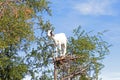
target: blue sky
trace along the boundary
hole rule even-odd
[[[52,24],[55,28],[55,33],[63,32],[66,33],[67,36],[69,36],[72,34],[72,30],[80,25],[83,26],[81,27],[87,31],[91,31],[92,30],[97,33],[98,32],[100,32],[104,30],[110,30],[106,33],[105,33],[103,37],[104,39],[105,40],[113,45],[110,49],[110,53],[103,61],[105,67],[101,72],[101,76],[103,80],[120,80],[120,62],[119,64],[120,58],[120,22],[120,0],[48,0],[52,2],[52,3],[50,6],[52,10],[52,16],[50,17],[47,16],[47,20],[48,18]]]

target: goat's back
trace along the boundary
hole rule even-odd
[[[63,33],[58,33],[60,34],[55,34],[54,38],[58,41],[60,41],[62,43],[66,43],[67,42],[67,38],[65,34]]]

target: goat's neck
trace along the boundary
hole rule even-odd
[[[56,46],[57,44],[57,42],[54,35],[51,37],[55,44]]]
[[[50,37],[54,40],[55,40],[55,36],[53,35]]]

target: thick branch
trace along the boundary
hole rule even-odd
[[[62,78],[61,80],[65,80],[69,78],[71,78],[78,75],[83,74],[85,74],[87,69],[88,69],[88,66],[85,67],[81,69],[77,70],[74,72]]]

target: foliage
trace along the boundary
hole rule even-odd
[[[25,22],[25,21],[30,18],[31,18],[31,16],[33,13],[32,9],[24,5],[19,5],[14,2],[14,3],[9,0],[3,0],[5,1],[1,1],[0,8],[1,12],[0,17],[0,48],[3,49],[1,48],[6,48],[10,45],[15,45],[19,43],[20,45],[20,41],[24,39],[31,40],[33,39],[33,33],[32,28],[28,25],[30,24]]]
[[[32,75],[33,74],[34,76],[34,70],[25,62],[26,58],[24,56],[20,56],[21,52],[21,50],[24,50],[28,55],[29,51],[28,49],[31,42],[35,40],[34,31],[34,23],[31,22],[31,19],[34,18],[41,18],[41,21],[43,17],[35,15],[39,12],[41,14],[46,11],[50,16],[51,14],[50,10],[48,6],[49,2],[46,0],[0,0],[0,80],[20,80],[24,78],[28,73]],[[40,22],[42,23],[42,21]],[[32,51],[31,53],[33,53]],[[32,57],[31,55],[30,57]]]
[[[29,64],[29,68],[30,68],[32,73],[34,74],[30,76],[34,76],[31,78],[35,79],[36,77],[36,80],[39,80],[39,78],[42,80],[51,80],[51,76],[53,71],[52,66],[53,62],[52,64],[52,57],[51,53],[52,54],[54,50],[53,48],[54,48],[52,43],[50,43],[50,41],[47,37],[45,33],[46,33],[45,30],[41,31],[41,36],[36,38],[36,42],[37,42],[36,48],[33,48],[30,54],[26,55],[26,59],[25,59],[28,66]],[[35,74],[43,74],[41,75],[33,75]],[[48,74],[50,75],[47,75]]]
[[[109,49],[108,49],[110,46],[107,42],[102,39],[103,33],[99,33],[96,35],[88,35],[92,33],[91,32],[87,33],[83,30],[82,30],[80,26],[76,29],[74,29],[73,34],[74,32],[74,37],[70,37],[69,40],[69,44],[68,42],[69,46],[69,52],[73,52],[71,54],[81,57],[82,58],[77,59],[77,61],[73,63],[77,65],[75,67],[81,66],[88,66],[89,68],[87,70],[86,74],[78,75],[80,76],[80,80],[83,80],[85,78],[89,78],[85,80],[98,80],[98,74],[99,74],[101,70],[104,66],[101,61],[102,61],[109,52]],[[74,67],[72,67],[71,66],[71,71],[74,70]]]
[[[16,51],[15,47],[11,46],[7,48],[6,48],[3,50],[1,50],[0,57],[0,79],[3,80],[9,80],[18,79],[22,79],[27,72],[28,70],[27,71],[27,66],[21,59],[21,57],[19,57]]]

